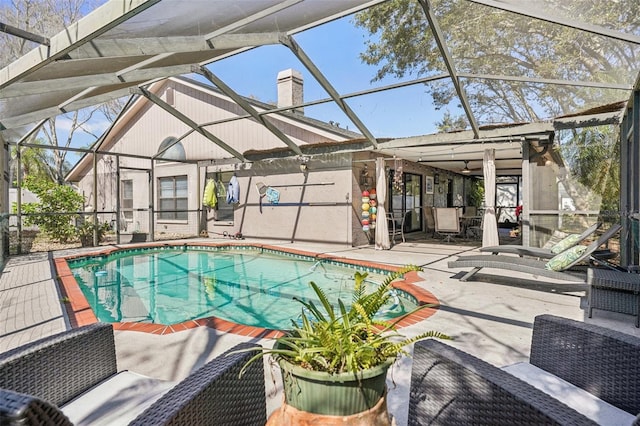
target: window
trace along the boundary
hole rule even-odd
[[[159,183],[159,192],[158,196],[159,200],[159,214],[158,218],[161,220],[188,220],[188,185],[187,176],[164,177],[158,179]]]
[[[121,210],[123,214],[124,219],[128,221],[133,221],[133,180],[122,180],[121,185]]]
[[[165,160],[176,160],[178,161],[186,159],[186,154],[183,146],[181,142],[179,142],[177,138],[173,137],[166,137],[161,143],[159,147],[158,152],[162,152],[159,158]]]
[[[395,170],[390,170],[387,193],[391,195],[389,198],[389,211],[393,213],[395,217],[402,217],[408,211],[412,212],[406,219],[404,231],[406,232],[419,231],[422,226],[422,214],[420,209],[422,208],[422,175],[407,173],[402,173],[401,186],[394,184]]]

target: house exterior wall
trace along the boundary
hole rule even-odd
[[[317,241],[352,244],[351,212],[352,186],[351,158],[349,154],[327,156],[312,159],[308,164],[308,173],[301,172],[297,159],[286,159],[253,163],[250,169],[236,171],[240,187],[240,203],[235,206],[234,223],[211,221],[215,212],[207,211],[207,230],[214,236],[224,233],[234,234],[239,232],[248,237],[292,241]],[[255,185],[259,182],[272,187],[280,193],[279,202],[275,204],[269,203],[265,196],[260,209],[260,197]],[[217,200],[224,204],[226,200]],[[204,187],[204,179],[200,185]]]
[[[234,208],[234,220],[216,222],[214,210],[202,208],[202,197],[208,170],[195,164],[157,161],[122,156],[100,155],[97,162],[97,208],[100,220],[114,223],[118,219],[120,232],[127,234],[135,231],[150,232],[150,219],[155,217],[154,232],[197,236],[204,230],[214,233],[236,233],[263,238],[351,243],[353,239],[352,228],[352,174],[350,153],[311,159],[308,173],[302,173],[296,158],[240,164],[235,171],[241,186],[241,201]],[[145,156],[154,156],[163,140],[169,137],[180,137],[191,129],[157,105],[145,101],[135,109],[125,121],[116,125],[99,150]],[[215,96],[190,85],[170,80],[155,93],[198,124],[247,114],[237,106],[219,94]],[[286,147],[285,143],[254,120],[245,119],[207,127],[209,131],[239,152]],[[188,185],[188,220],[158,220],[158,187],[160,177],[186,176]],[[323,128],[285,118],[280,120],[270,119],[297,145],[347,139]],[[192,160],[213,160],[233,157],[196,131],[181,140],[187,159]],[[94,211],[93,163],[88,155],[82,172],[75,172],[75,183],[85,196],[85,211]],[[133,218],[116,217],[118,187],[124,179],[133,182]],[[260,213],[260,200],[254,184],[259,181],[278,186],[281,203],[271,206],[265,199]],[[154,215],[150,214],[150,189],[153,195]],[[222,170],[233,171],[233,166],[226,165]],[[150,175],[153,187],[149,186]]]

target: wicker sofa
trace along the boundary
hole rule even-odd
[[[565,387],[558,387],[563,403],[509,372],[509,367],[503,369],[496,367],[440,341],[428,340],[416,343],[414,350],[409,415],[409,425],[461,425],[476,424],[499,425],[534,424],[587,425],[597,420],[602,424],[637,424],[640,411],[640,338],[600,327],[550,315],[542,315],[535,318],[530,358],[528,365],[540,373],[535,376],[554,377],[553,387],[564,381],[576,390],[567,392]],[[585,394],[607,408],[588,403],[572,400],[575,392]],[[578,412],[589,406],[606,420],[589,418]],[[622,423],[614,423],[605,410],[612,410],[623,416]]]
[[[250,352],[228,354],[232,351],[256,345],[243,343],[211,361],[178,383],[155,380],[129,372],[117,372],[113,330],[110,324],[98,323],[49,337],[0,354],[0,425],[60,425],[100,423],[104,424],[161,425],[202,425],[206,424],[227,425],[263,425],[266,421],[266,405],[263,363],[253,362],[241,379],[238,374],[243,365],[254,354]],[[124,387],[114,391],[113,386],[119,380],[125,383]]]

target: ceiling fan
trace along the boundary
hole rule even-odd
[[[469,168],[468,164],[470,160],[463,160],[465,164],[463,169],[462,169],[459,171],[463,174],[469,174],[473,172],[474,171],[480,170],[482,168]]]

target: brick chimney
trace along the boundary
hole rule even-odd
[[[279,72],[277,76],[277,83],[278,97],[277,104],[278,108],[295,105],[299,105],[303,103],[303,79],[302,75],[299,71],[292,69],[288,69]],[[298,113],[304,114],[303,108],[297,108],[291,111]]]

